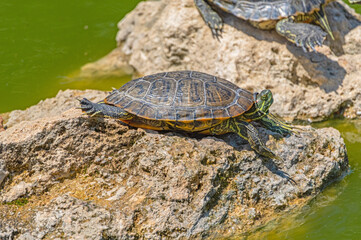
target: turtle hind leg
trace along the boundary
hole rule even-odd
[[[133,116],[120,108],[102,103],[94,103],[89,100],[85,98],[84,98],[80,100],[81,107],[80,107],[82,111],[88,115],[93,116],[98,116],[114,118],[119,119],[131,119],[132,117]]]
[[[283,19],[277,22],[276,27],[276,31],[281,35],[285,37],[286,39],[300,47],[306,52],[309,50],[315,51],[315,46],[322,46],[324,40],[327,34],[327,33],[323,31],[320,27],[315,25],[304,23],[297,23],[294,21],[294,17],[288,17],[290,18]]]
[[[202,17],[206,23],[211,29],[213,36],[214,36],[218,39],[221,35],[223,27],[223,21],[222,19],[216,11],[212,9],[210,5],[204,0],[194,0],[194,2]]]
[[[263,156],[266,157],[273,159],[282,160],[281,158],[274,153],[268,148],[265,145],[261,140],[258,133],[257,129],[251,124],[247,122],[238,119],[234,119],[229,125],[232,130],[232,131],[236,133],[243,138],[248,141],[252,149],[253,149],[258,153]]]

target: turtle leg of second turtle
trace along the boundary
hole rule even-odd
[[[290,41],[294,43],[298,46],[303,48],[304,51],[311,50],[315,51],[315,46],[321,46],[328,32],[333,41],[334,37],[326,15],[324,9],[324,5],[321,5],[319,10],[315,11],[311,14],[300,15],[294,16],[290,16],[289,18],[283,19],[277,22],[276,27],[276,31],[281,35],[285,37]],[[317,26],[309,23],[314,23],[320,26]]]
[[[217,38],[220,36],[223,28],[223,21],[222,19],[216,11],[212,9],[210,5],[204,0],[194,0],[194,2],[202,17],[206,23],[211,29],[213,35]]]
[[[309,50],[314,51],[316,46],[322,46],[324,40],[327,34],[327,33],[318,26],[312,24],[299,22],[295,22],[295,17],[292,16],[288,18],[280,20],[276,25],[276,29],[277,33],[285,37],[286,39],[300,47],[306,52]]]

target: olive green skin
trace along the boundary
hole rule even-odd
[[[269,108],[273,102],[271,90],[264,90],[259,94],[255,94],[243,89],[224,79],[207,74],[194,71],[175,71],[155,74],[132,80],[120,88],[113,90],[102,102],[93,103],[86,99],[80,100],[82,111],[89,115],[115,118],[131,126],[157,130],[172,130],[214,135],[224,134],[230,132],[234,132],[250,142],[252,148],[262,155],[271,158],[278,158],[275,154],[262,143],[258,136],[257,129],[249,122],[256,121],[273,131],[283,135],[291,132],[293,128],[269,113]]]

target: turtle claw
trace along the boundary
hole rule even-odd
[[[309,48],[311,48],[313,52],[317,52],[316,51],[314,44],[311,44],[310,43]]]
[[[316,39],[316,43],[318,46],[322,46],[322,41],[319,40],[321,39]]]
[[[212,16],[212,19],[209,21],[207,21],[207,24],[211,29],[213,37],[217,38],[219,41],[219,38],[222,38],[223,28],[223,21],[217,14],[216,16],[218,17]]]
[[[204,0],[194,0],[195,4],[201,15],[206,24],[210,27],[213,37],[217,38],[219,40],[222,34],[223,24],[224,24],[222,19],[214,9],[212,9],[210,5]]]
[[[328,33],[323,32],[320,28],[316,26],[311,26],[314,27],[313,31],[306,37],[305,41],[309,50],[316,51],[315,46],[320,46],[324,45],[322,44],[327,34]]]
[[[315,51],[315,52],[318,51],[314,48],[317,46],[322,46],[322,43],[325,37],[326,33],[322,32],[324,34],[312,34],[303,38],[297,38],[295,42],[298,47],[302,47],[302,48],[304,52]]]
[[[318,26],[306,23],[296,23],[292,17],[291,18],[280,20],[276,25],[276,31],[281,35],[287,38],[291,42],[292,42],[297,46],[302,48],[304,52],[317,51],[315,46],[322,46],[323,42],[327,35],[327,33],[325,32]]]

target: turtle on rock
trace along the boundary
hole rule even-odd
[[[260,140],[257,129],[252,125],[252,121],[257,122],[269,129],[282,135],[286,135],[292,132],[292,127],[268,112],[273,100],[271,90],[264,90],[260,93],[252,93],[224,79],[207,74],[194,71],[176,71],[174,72],[167,72],[146,76],[130,81],[118,89],[113,90],[102,102],[94,103],[85,98],[80,101],[82,111],[88,115],[95,116],[115,118],[131,126],[157,130],[167,130],[193,132],[202,134],[217,135],[233,132],[237,134],[248,141],[253,149],[261,155],[266,157],[280,159]]]
[[[215,10],[219,9],[232,14],[237,17],[250,22],[254,26],[260,29],[276,29],[277,33],[284,37],[289,41],[302,48],[304,51],[311,50],[315,51],[315,46],[321,46],[327,34],[327,32],[334,41],[334,38],[323,7],[332,0],[194,0],[195,4],[204,20],[212,30],[213,35],[218,37],[222,31],[223,25],[223,20]],[[361,0],[351,0],[350,3],[361,3]]]

